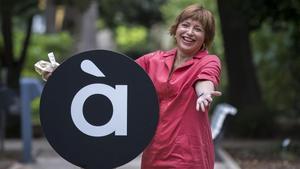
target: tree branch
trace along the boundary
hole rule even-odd
[[[21,69],[23,66],[26,59],[26,56],[30,41],[30,39],[32,32],[32,28],[33,16],[30,16],[30,17],[27,22],[26,36],[25,37],[23,42],[23,46],[22,50],[20,54],[20,58],[18,63],[18,67]]]
[[[13,50],[12,33],[12,15],[10,11],[8,10],[1,10],[1,22],[2,34],[4,42],[4,54],[2,59],[3,63],[3,66],[5,66],[13,64],[13,55],[14,57]]]

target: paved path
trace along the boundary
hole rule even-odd
[[[46,140],[42,139],[33,141],[33,150],[34,162],[29,164],[24,164],[17,161],[0,161],[0,169],[79,169],[79,167],[73,165],[62,158],[52,149]],[[222,161],[223,162],[215,162],[215,169],[240,169],[238,165],[234,161],[226,152],[221,149],[218,152]],[[5,141],[5,151],[19,151],[21,154],[22,146],[20,141],[13,140]],[[123,166],[116,168],[119,169],[140,169],[140,156]]]

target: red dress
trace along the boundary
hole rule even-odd
[[[196,111],[196,102],[197,96],[194,87],[195,82],[199,80],[211,80],[216,87],[219,82],[221,68],[220,61],[216,55],[209,55],[207,51],[199,51],[196,56],[186,62],[175,70],[169,76],[177,50],[177,48],[169,51],[157,51],[143,56],[135,61],[147,72],[154,84],[159,100],[160,109],[159,114],[159,121],[155,136],[143,153],[142,160],[142,169],[172,169],[176,168],[181,169],[214,169],[214,152],[208,116],[208,109],[204,112]]]

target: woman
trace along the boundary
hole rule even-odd
[[[208,109],[213,96],[221,96],[220,92],[215,90],[219,83],[221,67],[220,62],[217,56],[208,54],[207,48],[212,44],[215,31],[214,19],[211,12],[198,5],[191,5],[184,9],[177,18],[174,24],[170,29],[170,34],[175,38],[176,44],[176,48],[169,51],[157,51],[143,56],[136,60],[136,61],[148,74],[152,80],[156,89],[159,98],[160,112],[160,116],[158,126],[154,138],[143,153],[142,160],[142,169],[169,169],[173,168],[184,169],[214,169],[214,153],[209,121],[208,116]],[[47,80],[53,70],[42,72],[43,77]]]
[[[148,73],[154,84],[159,98],[160,112],[159,124],[154,137],[150,144],[143,153],[142,160],[142,169],[167,169],[174,168],[183,169],[187,168],[200,169],[214,169],[214,153],[209,121],[208,116],[208,108],[211,102],[213,96],[219,96],[222,94],[215,90],[219,83],[221,70],[220,61],[217,56],[208,54],[207,48],[212,44],[215,31],[214,19],[211,12],[198,5],[191,5],[186,8],[180,13],[175,22],[170,29],[170,34],[175,38],[176,44],[176,48],[169,51],[157,51],[143,56],[135,61]]]

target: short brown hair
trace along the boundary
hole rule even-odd
[[[205,47],[206,48],[210,47],[212,42],[214,38],[215,32],[215,21],[213,16],[211,12],[208,10],[197,4],[193,4],[185,8],[177,17],[174,24],[171,26],[169,31],[170,35],[175,36],[178,25],[185,20],[191,18],[194,20],[199,21],[201,25],[202,25],[205,32],[205,37],[204,41]]]

